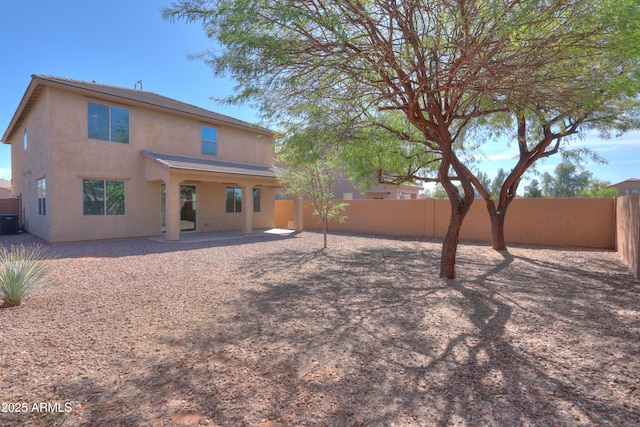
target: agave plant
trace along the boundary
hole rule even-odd
[[[51,286],[52,282],[46,277],[48,272],[47,266],[43,264],[40,250],[38,246],[26,247],[22,244],[8,249],[4,247],[0,247],[0,298],[2,301],[0,308],[17,306],[21,304],[22,300],[32,293],[45,288]]]

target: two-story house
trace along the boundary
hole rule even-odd
[[[43,75],[34,75],[2,139],[4,143],[11,144],[13,195],[22,197],[22,223],[27,231],[52,243],[164,235],[168,241],[179,241],[181,231],[209,232],[237,230],[250,234],[254,228],[273,228],[276,181],[271,131],[245,122],[150,92]]]
[[[621,196],[631,194],[635,194],[640,192],[640,179],[636,178],[630,178],[626,180],[609,186],[606,188],[617,188]]]

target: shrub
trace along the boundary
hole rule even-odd
[[[4,247],[0,247],[0,298],[2,301],[0,308],[17,306],[21,304],[23,298],[27,297],[32,293],[45,288],[51,286],[52,282],[46,277],[48,271],[47,267],[43,264],[40,250],[38,246],[26,247],[22,244],[8,249]]]

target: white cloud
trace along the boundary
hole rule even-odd
[[[515,151],[511,153],[507,152],[506,153],[496,154],[490,155],[485,157],[486,161],[497,161],[512,160],[516,159],[518,155]]]
[[[576,145],[597,149],[608,150],[604,147],[627,147],[636,147],[640,148],[640,132],[637,131],[624,134],[618,137],[613,137],[608,139],[600,137],[596,135],[589,135],[583,140],[578,142]]]

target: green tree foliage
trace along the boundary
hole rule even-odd
[[[619,196],[621,194],[617,188],[611,187],[611,183],[608,181],[604,181],[596,178],[591,180],[588,187],[580,193],[580,197],[599,198],[607,198]]]
[[[557,165],[554,171],[554,176],[546,172],[542,175],[543,183],[542,194],[546,197],[564,198],[571,197],[581,197],[598,198],[615,197],[619,195],[619,191],[615,188],[609,188],[611,184],[607,181],[603,181],[592,177],[592,173],[587,171],[581,170],[575,165],[566,161]]]
[[[518,149],[517,161],[504,179],[497,197],[494,188],[483,188],[481,182],[471,179],[485,201],[492,225],[493,247],[498,250],[506,249],[503,227],[508,208],[515,195],[523,175],[541,159],[561,153],[564,158],[577,162],[586,156],[598,161],[603,161],[596,153],[582,148],[574,149],[569,144],[590,129],[604,137],[639,127],[639,106],[637,94],[640,88],[640,50],[640,26],[637,19],[640,13],[640,2],[626,0],[592,1],[576,2],[572,18],[577,18],[570,27],[574,35],[581,35],[580,46],[568,44],[555,51],[551,43],[546,54],[556,56],[557,62],[544,67],[548,80],[543,82],[531,82],[532,97],[519,97],[507,112],[481,118],[478,123],[480,134],[489,140],[499,137],[508,137]],[[549,28],[532,25],[523,31],[537,31],[544,38]],[[552,24],[559,22],[552,19],[546,22]]]
[[[336,200],[332,190],[337,178],[343,175],[339,160],[333,151],[322,145],[325,136],[311,130],[304,134],[295,134],[285,139],[279,144],[277,158],[279,162],[287,165],[287,169],[277,171],[277,178],[287,194],[309,200],[314,208],[314,215],[318,215],[323,231],[323,249],[327,248],[327,240],[328,222],[333,219],[343,223],[347,218],[343,213],[348,204]]]
[[[607,97],[612,105],[619,100],[613,86],[623,88],[638,63],[619,56],[617,31],[634,40],[616,20],[621,12],[608,7],[619,0],[558,0],[550,3],[533,0],[403,0],[391,2],[384,0],[326,2],[322,0],[216,0],[181,0],[163,11],[164,17],[202,23],[207,34],[223,47],[202,54],[217,75],[229,75],[239,83],[228,102],[253,102],[287,134],[301,133],[304,128],[319,128],[340,144],[359,137],[358,132],[373,125],[393,134],[403,147],[409,167],[379,173],[392,181],[422,179],[434,160],[438,162],[431,180],[439,182],[448,195],[451,208],[450,222],[443,242],[440,277],[453,278],[459,231],[474,198],[474,187],[483,187],[463,160],[470,149],[468,133],[484,126],[493,115],[515,116],[519,121],[540,123],[546,146],[584,121],[582,111],[590,105],[584,93],[605,91],[592,105]],[[521,171],[545,153],[545,147],[521,146],[521,162],[500,197],[513,197]],[[386,123],[379,113],[392,112],[402,117],[412,130]],[[375,139],[360,145],[361,157],[380,151]],[[613,74],[617,79],[616,86],[605,78]],[[624,6],[633,9],[633,1]]]
[[[576,197],[586,190],[591,182],[592,174],[587,171],[583,171],[579,172],[574,164],[565,161],[556,166],[553,176],[546,171],[543,175],[543,193],[545,197],[564,198]]]
[[[443,187],[439,184],[436,184],[436,185],[432,193],[433,198],[440,199],[444,199],[448,198],[448,196],[446,192]]]
[[[491,195],[493,199],[499,198],[500,193],[502,185],[507,175],[507,174],[503,168],[500,168],[497,173],[496,177],[491,181]]]
[[[369,188],[371,184],[391,184],[398,185],[406,183],[414,184],[420,180],[430,181],[428,177],[433,175],[437,169],[439,161],[439,156],[432,152],[424,149],[422,135],[407,120],[405,116],[395,111],[383,111],[376,114],[374,123],[364,121],[352,126],[348,135],[342,136],[342,144],[335,148],[340,151],[343,164],[350,176],[365,189]]]
[[[535,179],[534,179],[526,186],[525,187],[525,192],[524,197],[529,198],[541,198],[543,197],[543,193],[539,186],[541,184]]]
[[[476,173],[479,182],[486,188],[490,187],[491,183],[491,179],[487,173],[480,171]],[[477,198],[482,197],[476,189],[475,193],[475,197]]]

